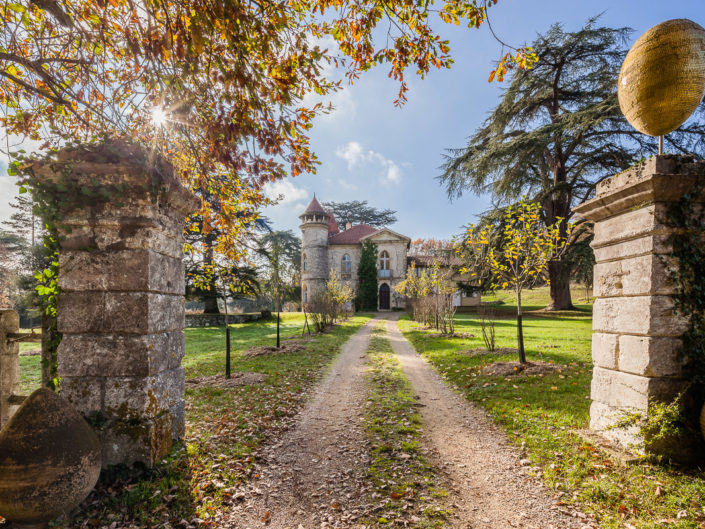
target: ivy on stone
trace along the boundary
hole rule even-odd
[[[377,310],[377,306],[378,302],[377,298],[378,294],[377,289],[377,245],[371,241],[367,240],[363,242],[360,261],[358,269],[358,279],[359,283],[358,292],[358,305],[363,310]]]

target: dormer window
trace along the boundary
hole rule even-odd
[[[351,272],[351,263],[352,265],[351,257],[347,253],[343,255],[341,262],[341,272],[344,274],[350,274]]]

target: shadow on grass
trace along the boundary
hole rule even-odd
[[[55,526],[64,529],[90,527],[217,527],[215,516],[227,512],[234,488],[248,479],[254,463],[254,453],[266,440],[284,428],[305,402],[306,390],[321,378],[324,369],[338,353],[342,345],[369,317],[354,317],[325,334],[313,336],[303,352],[246,358],[241,357],[240,351],[270,341],[276,334],[275,321],[236,325],[239,335],[233,344],[233,371],[252,371],[265,374],[264,383],[227,388],[209,387],[190,388],[186,390],[186,408],[187,428],[185,440],[153,470],[117,468],[103,474],[97,488],[80,508]],[[187,378],[199,375],[209,376],[223,373],[225,351],[224,328],[186,329],[187,354],[183,361]],[[289,332],[300,332],[303,315],[286,316],[282,326]]]

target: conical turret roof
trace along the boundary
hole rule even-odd
[[[303,215],[312,214],[321,214],[328,215],[328,214],[321,205],[316,198],[315,193],[312,200],[306,209]]]

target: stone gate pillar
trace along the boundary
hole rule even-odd
[[[598,184],[595,198],[575,208],[577,214],[595,223],[593,247],[595,254],[592,354],[594,366],[591,393],[590,428],[597,430],[606,430],[625,411],[646,412],[650,398],[671,399],[685,387],[686,380],[679,354],[682,347],[681,337],[687,328],[687,320],[674,313],[673,287],[667,267],[675,265],[669,240],[673,230],[667,221],[668,209],[694,187],[697,180],[705,184],[705,162],[694,162],[692,158],[672,156],[656,156],[630,169]],[[616,430],[604,431],[606,435],[625,444],[636,441],[635,431]]]
[[[178,182],[172,167],[160,159],[152,159],[141,147],[122,141],[112,141],[96,146],[84,146],[59,152],[55,159],[37,166],[35,174],[71,192],[89,193],[85,204],[67,205],[62,212],[59,269],[58,331],[63,334],[58,353],[58,371],[61,378],[61,392],[95,427],[103,445],[103,465],[142,463],[152,466],[168,453],[174,441],[184,434],[184,373],[181,363],[184,352],[184,302],[183,233],[186,216],[197,208],[198,200]]]
[[[19,316],[14,310],[6,309],[0,309],[0,429],[9,420],[19,405],[13,401],[12,397],[19,394],[19,344],[11,340],[8,335],[19,333]]]

